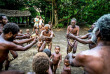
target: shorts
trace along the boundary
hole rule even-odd
[[[34,27],[38,27],[38,23],[36,23],[35,22]]]

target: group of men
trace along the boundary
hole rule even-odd
[[[84,74],[110,74],[110,60],[108,58],[110,57],[109,52],[110,54],[110,14],[107,14],[99,18],[95,24],[94,28],[91,29],[94,30],[90,32],[92,33],[89,33],[81,37],[77,36],[79,35],[79,26],[76,25],[76,20],[75,18],[71,19],[71,25],[68,26],[67,31],[67,43],[68,41],[67,50],[67,56],[65,57],[65,61],[69,63],[70,63],[71,66],[76,67],[84,67]],[[51,29],[49,24],[47,24],[41,28],[45,27],[43,28],[45,29],[41,31],[39,36],[40,38],[36,38],[36,37],[28,39],[22,39],[24,36],[21,36],[18,35],[19,29],[18,25],[17,25],[14,23],[7,23],[8,21],[7,17],[5,15],[1,15],[0,18],[0,53],[0,69],[1,71],[3,67],[3,63],[9,59],[8,53],[11,51],[24,51],[28,49],[35,44],[35,43],[41,41],[38,39],[41,39],[43,42],[40,47],[38,51],[41,52],[45,49],[46,45],[48,45],[48,49],[51,50],[52,46],[52,39],[54,35],[52,29]],[[89,44],[89,47],[91,50],[82,51],[82,52],[76,55],[73,55],[76,53],[77,45],[78,41],[85,44]],[[32,41],[31,43],[23,47],[24,46],[18,45]],[[47,57],[47,61],[45,61],[48,65],[44,65],[46,66],[45,68],[49,69],[49,63],[49,62]],[[38,54],[45,60],[46,60],[42,54]],[[33,67],[34,71],[36,71],[38,67],[34,67],[36,66]],[[66,72],[64,73],[69,74],[71,72],[68,70],[67,69],[65,70],[70,72]],[[19,38],[21,39],[23,40],[15,40],[16,38],[19,39]],[[88,40],[82,40],[86,38],[88,38]],[[39,60],[35,62],[35,63],[39,61]],[[29,37],[27,36],[25,36],[25,37]],[[72,53],[69,52],[73,51],[72,52]],[[15,54],[14,52],[13,56]],[[53,72],[49,73],[50,74]],[[40,58],[39,56],[38,58]],[[43,60],[42,62],[44,62]],[[63,73],[65,72],[61,72]]]
[[[92,49],[90,50],[83,51],[75,56],[75,55],[70,53],[64,58],[68,59],[71,65],[71,66],[78,67],[83,67],[84,69],[84,74],[110,74],[110,60],[108,59],[110,56],[109,52],[110,54],[110,14],[106,14],[99,18],[95,24],[95,26],[92,32],[91,37],[91,38],[87,40],[83,40],[80,38],[72,34],[71,33],[67,34],[67,38],[76,40],[82,43],[89,44],[93,44],[91,43],[95,44],[95,46],[89,49]]]

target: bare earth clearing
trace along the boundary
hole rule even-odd
[[[19,70],[24,71],[27,73],[28,72],[32,72],[32,66],[31,68],[33,57],[37,52],[36,45],[33,46],[33,47],[26,51],[21,51],[23,52],[19,51],[18,54],[19,55],[18,58],[11,62],[9,70],[13,70],[11,69],[15,70]],[[63,66],[63,60],[66,55],[67,41],[65,35],[66,37],[66,29],[54,29],[55,37],[53,38],[52,51],[53,54],[54,50],[54,49],[56,45],[59,45],[61,48],[60,54],[61,52],[63,59],[62,57],[62,61],[59,68],[57,69],[57,73],[55,74],[61,74],[61,73]],[[80,68],[71,67],[72,74],[83,74],[83,68],[80,67]],[[80,51],[87,50],[88,49],[88,45],[83,45],[85,44],[78,43],[77,53],[82,52]],[[80,35],[79,33],[80,36],[86,34],[87,33],[87,29],[89,28],[80,28]],[[26,29],[25,28],[21,28],[23,31],[23,33],[27,32],[25,31]],[[32,28],[30,28],[30,32],[32,32]]]

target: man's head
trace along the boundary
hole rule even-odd
[[[0,23],[4,25],[7,24],[8,20],[6,16],[4,15],[0,15]]]
[[[47,24],[44,26],[46,31],[49,32],[50,25],[48,24]]]
[[[104,15],[98,19],[97,23],[95,24],[99,25],[99,29],[100,33],[99,32],[101,40],[110,41],[110,14],[105,14],[107,15]]]
[[[19,26],[17,24],[13,23],[8,23],[4,26],[3,31],[3,33],[8,41],[13,41],[14,39],[17,35],[19,31]]]
[[[40,52],[36,54],[33,59],[33,65],[32,63],[33,71],[37,74],[48,74],[47,71],[48,73],[49,67],[49,57],[45,54],[47,53],[41,52]]]
[[[74,17],[72,20],[71,18],[71,23],[72,27],[75,27],[76,23],[76,19]]]
[[[56,46],[55,48],[55,52],[57,55],[60,51],[60,46]]]
[[[45,52],[48,56],[49,58],[51,55],[51,51],[50,50],[46,48],[46,49],[43,50],[43,52]]]
[[[51,21],[49,21],[48,24],[51,25]]]

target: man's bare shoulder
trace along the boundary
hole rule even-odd
[[[77,54],[75,58],[83,61],[84,60],[88,60],[90,58],[95,58],[100,57],[99,51],[98,53],[95,49],[96,48],[93,49],[80,52],[82,53]]]
[[[80,28],[77,24],[76,27],[76,28]]]

